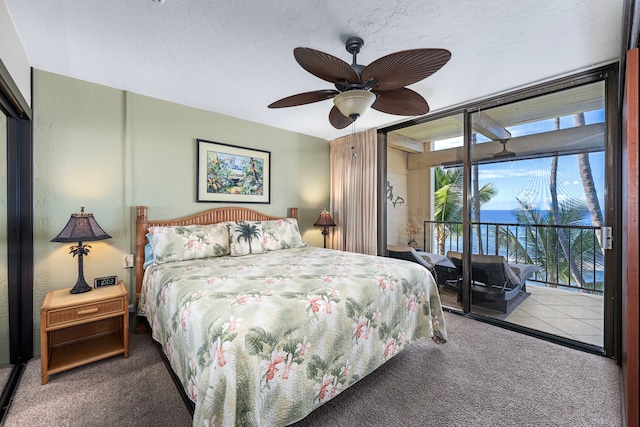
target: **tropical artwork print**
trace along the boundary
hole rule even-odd
[[[270,203],[270,161],[271,153],[267,151],[197,139],[197,165],[196,174],[197,202],[256,203]]]
[[[264,195],[264,160],[259,158],[232,154],[223,153],[217,151],[207,150],[207,193],[222,194]]]

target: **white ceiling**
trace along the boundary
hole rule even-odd
[[[4,0],[32,67],[43,70],[325,139],[331,139],[351,132],[351,126],[338,131],[327,122],[332,100],[302,106],[268,110],[267,105],[283,97],[307,91],[333,88],[330,84],[306,72],[294,60],[293,49],[299,46],[317,49],[351,62],[351,55],[344,49],[344,40],[353,35],[363,38],[366,44],[358,57],[358,63],[367,65],[379,57],[398,51],[415,48],[444,48],[452,51],[452,59],[439,71],[423,81],[410,86],[429,102],[432,112],[473,100],[618,60],[621,47],[623,0],[368,0],[244,0],[165,0],[163,4],[152,0]],[[357,131],[404,121],[409,118],[370,111],[355,122]]]

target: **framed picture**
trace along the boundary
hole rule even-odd
[[[261,150],[252,149],[197,139],[197,162],[196,175],[197,185],[197,202],[252,203],[270,203],[270,152]]]

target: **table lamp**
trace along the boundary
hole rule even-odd
[[[324,235],[324,248],[326,248],[326,240],[329,233],[329,227],[337,226],[333,220],[328,212],[324,208],[320,215],[314,224],[314,226],[318,226],[323,227],[322,232],[323,237]]]
[[[73,294],[87,292],[93,289],[85,281],[83,273],[83,256],[89,254],[90,245],[83,244],[83,242],[92,241],[97,241],[112,238],[98,224],[91,213],[85,213],[82,206],[80,214],[73,214],[64,228],[51,242],[73,243],[78,242],[78,244],[70,247],[70,252],[74,257],[78,255],[78,278],[76,284],[69,292]]]

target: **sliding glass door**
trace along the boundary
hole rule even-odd
[[[616,228],[614,178],[614,118],[615,67],[608,70],[590,73],[486,101],[388,129],[387,238],[389,244],[412,244],[434,267],[443,303],[450,308],[592,351],[613,354],[613,303],[608,303],[616,291],[611,259],[611,234]]]
[[[470,208],[472,253],[480,256],[472,256],[472,312],[598,347],[604,347],[604,279],[605,271],[602,229],[604,225],[605,185],[605,84],[602,81],[473,113],[471,145],[471,204]]]

